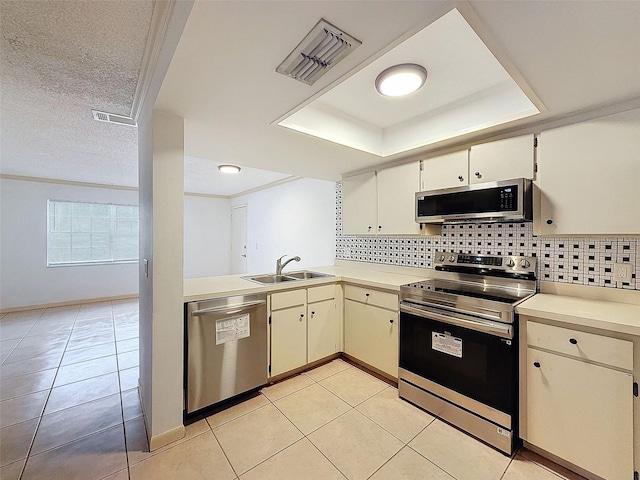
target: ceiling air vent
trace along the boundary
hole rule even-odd
[[[130,126],[137,126],[135,122],[132,118],[114,114],[92,110],[93,118],[98,121],[118,124]]]
[[[277,68],[276,71],[307,84],[311,85],[331,68],[355,49],[363,43],[343,32],[322,18],[309,33]]]

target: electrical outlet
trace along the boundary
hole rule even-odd
[[[613,279],[617,282],[630,282],[633,266],[631,263],[615,263],[613,270]]]

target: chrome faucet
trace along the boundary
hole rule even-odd
[[[284,264],[280,261],[287,255],[283,255],[283,256],[278,259],[277,258],[276,267],[276,275],[282,275],[282,271],[285,266],[292,261],[298,261],[298,262],[302,259],[298,256],[293,257],[284,262]]]

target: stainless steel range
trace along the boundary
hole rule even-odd
[[[536,257],[476,255],[437,251],[435,258],[436,278],[402,286],[400,290],[400,324],[399,395],[509,455],[513,452],[518,436],[518,321],[515,306],[536,292]]]

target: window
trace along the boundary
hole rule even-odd
[[[90,264],[121,263],[138,261],[139,253],[139,208],[135,205],[125,205],[58,201],[48,200],[47,266]]]

